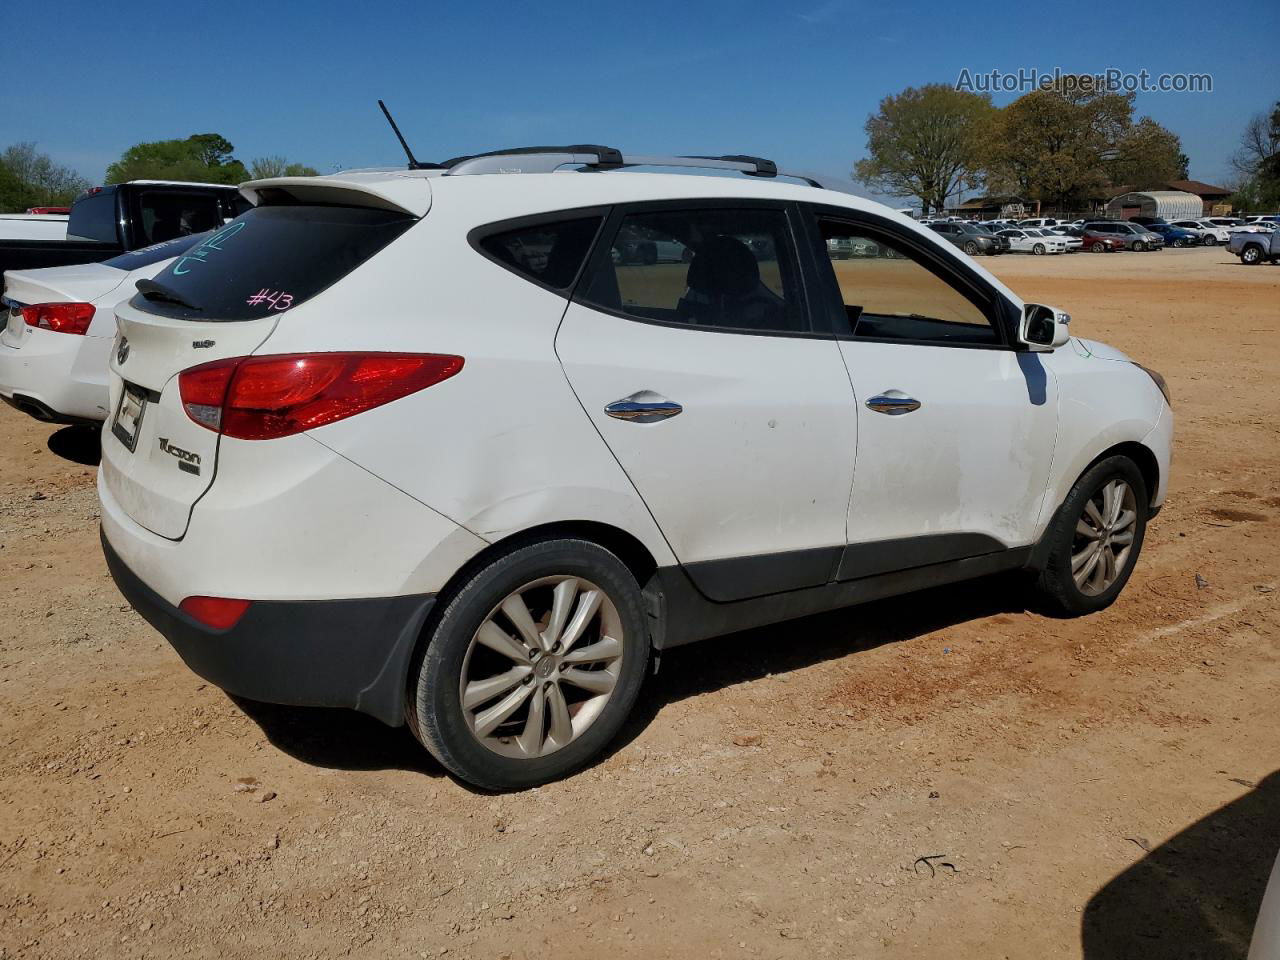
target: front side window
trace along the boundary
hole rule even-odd
[[[582,297],[594,305],[640,319],[697,327],[787,333],[809,330],[800,289],[799,273],[787,217],[781,209],[674,209],[625,215],[610,245],[607,263],[602,258]]]
[[[559,291],[571,287],[590,249],[601,222],[600,215],[538,224],[491,234],[478,241],[483,251],[513,272]]]
[[[926,265],[928,255],[879,232],[837,219],[819,218],[819,228],[830,252],[834,245],[844,245],[857,253],[853,257],[830,261],[854,338],[893,340],[943,344],[1000,344],[1000,337],[983,308]]]

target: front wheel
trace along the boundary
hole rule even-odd
[[[1040,243],[1036,243],[1033,247],[1032,251],[1035,256],[1044,255],[1046,251],[1045,245]]]
[[[1091,252],[1096,253],[1102,253],[1107,252],[1107,248],[1103,244],[1095,243],[1090,248]]]
[[[416,672],[408,719],[415,735],[448,770],[466,782],[490,790],[520,790],[565,776],[596,758],[621,728],[639,693],[649,655],[649,638],[638,585],[630,570],[609,550],[588,541],[569,539],[530,544],[500,556],[478,572],[456,592],[432,629]]]
[[[1240,258],[1243,263],[1247,265],[1255,265],[1260,264],[1263,260],[1263,256],[1261,247],[1254,245],[1248,245],[1240,252]]]
[[[1132,249],[1136,252],[1144,252],[1147,250],[1147,246],[1145,242],[1141,241],[1136,241],[1134,244]]]
[[[1143,544],[1148,510],[1148,494],[1143,476],[1131,459],[1115,455],[1096,464],[1076,482],[1045,534],[1050,551],[1037,583],[1038,594],[1055,613],[1071,616],[1087,614],[1110,606],[1128,581]]]
[[[972,257],[977,256],[979,251],[978,245],[973,241],[967,241],[963,247],[963,251],[968,255]]]
[[[1203,245],[1208,246],[1215,246],[1218,242],[1217,238],[1211,235],[1206,235],[1203,239]]]

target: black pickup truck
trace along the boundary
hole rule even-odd
[[[156,181],[135,181],[127,183],[94,188],[79,196],[71,207],[66,239],[42,240],[0,238],[0,272],[103,261],[121,254],[167,240],[216,228],[251,207],[234,186]]]

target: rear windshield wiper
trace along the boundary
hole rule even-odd
[[[202,308],[189,302],[176,291],[162,284],[150,279],[139,279],[136,283],[136,288],[146,300],[171,303],[196,312],[203,312]]]

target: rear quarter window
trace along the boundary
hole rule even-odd
[[[255,319],[296,307],[343,278],[404,233],[417,219],[406,213],[361,207],[288,204],[253,208],[186,250],[130,301],[137,308],[164,316],[205,321],[238,321]]]
[[[602,222],[602,216],[589,216],[548,222],[489,233],[478,239],[477,245],[489,257],[515,273],[558,292],[566,291],[574,284]]]

